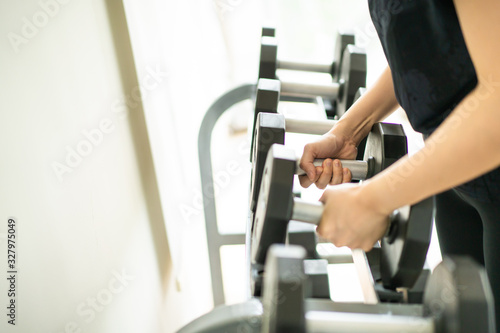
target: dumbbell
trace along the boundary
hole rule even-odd
[[[399,304],[398,314],[389,306],[383,308],[378,304],[351,304],[350,309],[347,304],[329,302],[323,306],[318,306],[317,302],[303,298],[307,280],[303,272],[304,249],[296,246],[273,245],[269,251],[262,302],[263,308],[262,322],[259,332],[264,333],[295,332],[386,332],[416,332],[423,333],[440,332],[444,333],[495,332],[493,299],[486,275],[485,269],[468,257],[461,256],[447,257],[437,266],[428,281],[424,294],[424,305],[416,305]]]
[[[275,38],[275,29],[270,27],[263,27],[262,32],[259,71],[259,78],[263,78],[276,79],[276,69],[281,69],[312,72],[325,73],[332,75],[332,81],[337,81],[339,76],[340,69],[340,65],[342,61],[343,53],[347,45],[355,45],[355,37],[354,32],[346,30],[337,32],[332,64],[309,63],[298,61],[277,59],[278,50],[277,39]]]
[[[407,139],[405,134],[401,125],[384,123],[378,123],[372,129],[368,137],[364,146],[364,160],[345,160],[341,161],[343,166],[349,168],[354,180],[363,180],[369,178],[387,167],[401,157],[407,154]],[[251,180],[250,197],[250,208],[252,212],[255,212],[263,172],[267,154],[271,146],[276,143],[280,144],[284,144],[285,140],[285,132],[290,130],[289,126],[296,131],[303,129],[307,131],[307,127],[301,126],[291,119],[286,119],[282,114],[264,113],[259,113],[257,119],[257,124],[255,130],[254,137],[255,141],[253,149],[253,164]],[[317,159],[314,164],[320,165],[324,160]],[[300,169],[296,169],[297,174],[304,173]],[[324,127],[331,125],[331,120]]]
[[[242,303],[220,306],[192,321],[177,332],[180,333],[242,333],[269,333],[298,332],[313,333],[336,332],[366,333],[373,332],[396,333],[468,333],[473,332],[496,333],[495,324],[494,303],[490,285],[484,268],[469,257],[465,256],[445,256],[442,262],[436,266],[426,285],[423,305],[385,303],[371,304],[335,302],[304,297],[307,279],[303,271],[305,251],[297,246],[274,245],[270,248],[266,264],[265,287],[262,298],[252,298]]]
[[[254,134],[257,121],[258,114],[263,112],[270,113],[278,113],[278,107],[280,99],[280,93],[282,85],[280,81],[268,79],[260,79],[257,85],[252,131]],[[312,130],[316,134],[325,134],[330,128],[326,127],[330,124],[334,124],[334,122],[323,122],[316,130],[313,126],[307,127],[309,131]],[[350,100],[349,106],[355,102],[362,94],[364,91],[364,87],[352,87],[356,89],[352,94],[352,100]],[[252,151],[255,139],[254,135],[252,135],[251,147]],[[298,126],[299,124],[297,121],[294,124],[290,126]],[[252,161],[252,156],[250,156],[250,160]]]
[[[280,91],[283,96],[306,97],[304,98],[321,97],[325,100],[327,105],[330,104],[337,115],[340,116],[353,104],[355,94],[358,89],[366,86],[366,71],[367,73],[366,53],[363,49],[352,45],[347,45],[343,51],[341,64],[339,63],[338,77],[331,82],[314,84],[280,79],[281,84]]]
[[[373,332],[396,333],[467,333],[474,332],[495,333],[494,303],[490,285],[487,278],[485,269],[470,258],[462,256],[444,257],[442,262],[436,267],[430,277],[425,290],[424,303],[420,305],[383,303],[376,304],[346,303],[304,298],[304,291],[307,280],[303,272],[304,250],[293,246],[285,246],[274,245],[269,252],[266,264],[265,288],[262,298],[252,298],[242,303],[220,306],[192,321],[177,332],[180,333],[242,333],[267,333],[300,332],[313,333],[336,332],[366,333]]]
[[[293,178],[297,168],[297,162],[294,152],[282,145],[275,144],[269,149],[263,175],[251,231],[250,251],[251,255],[251,288],[254,295],[258,295],[261,289],[262,275],[268,249],[272,244],[285,242],[288,224],[290,220],[318,224],[321,218],[323,210],[322,204],[318,202],[305,202],[293,196]],[[433,217],[433,203],[431,198],[410,207],[403,207],[392,215],[389,231],[381,240],[380,267],[383,286],[391,290],[402,287],[412,287],[422,270],[430,240]],[[370,134],[365,155],[372,155],[371,147],[377,146],[370,143],[376,140],[383,146],[384,142],[390,142],[379,132],[383,124],[377,124]],[[379,158],[375,157],[374,161],[379,170],[383,166]]]

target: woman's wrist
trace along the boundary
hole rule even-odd
[[[361,141],[367,136],[371,129],[373,125],[372,121],[370,119],[351,116],[350,118],[346,113],[329,132],[333,134],[344,137],[348,141],[353,143],[357,148]]]

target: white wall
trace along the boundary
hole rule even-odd
[[[161,202],[164,211],[173,264],[173,275],[177,288],[171,292],[164,313],[179,311],[179,322],[185,323],[207,312],[212,309],[212,298],[198,162],[198,134],[200,125],[206,110],[220,95],[240,84],[255,81],[258,65],[260,24],[259,17],[260,1],[204,0],[182,1],[147,0],[142,1],[124,0],[125,8],[135,62],[140,76],[146,66],[156,64],[166,72],[165,88],[148,91],[143,97],[146,120],[159,185]],[[243,209],[238,212],[243,219],[232,218],[234,224],[245,223],[247,201],[245,197]],[[240,181],[235,176],[230,182],[232,186],[224,187],[217,199]],[[227,213],[235,213],[234,205],[226,205],[222,210]],[[217,163],[227,166],[214,158],[214,172],[219,171]],[[230,282],[243,288],[242,279]],[[218,147],[230,151],[227,141]],[[248,182],[243,184],[244,198],[248,190]],[[243,161],[249,165],[247,154]],[[246,117],[242,120],[246,126]]]
[[[170,256],[142,107],[137,87],[142,84],[150,89],[162,88],[162,69],[152,64],[137,75],[134,65],[121,1],[87,0],[25,0],[0,2],[0,201],[0,332],[167,332],[181,321],[173,306],[168,314],[162,310],[167,302],[169,291],[172,287]],[[15,217],[18,225],[17,242],[16,328],[7,323],[7,270],[6,237],[8,217]],[[109,132],[101,135],[94,131],[94,144],[90,144],[84,133],[100,127]],[[68,158],[68,149],[81,151],[87,156]],[[54,163],[58,163],[59,173],[54,170]]]

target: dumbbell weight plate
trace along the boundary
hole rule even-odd
[[[257,208],[252,229],[252,244],[260,244],[260,246],[252,246],[252,257],[256,263],[264,264],[267,251],[270,245],[276,243],[283,243],[286,236],[286,231],[293,206],[293,178],[295,173],[296,163],[294,152],[288,149],[275,149],[271,148],[268,153],[267,159],[272,159],[271,163],[266,163],[259,192]]]
[[[276,31],[277,30],[273,27],[269,26],[264,26],[266,27],[262,27],[262,36],[275,37]]]
[[[382,280],[385,288],[392,289],[399,287],[412,287],[422,270],[430,240],[430,229],[432,225],[433,209],[432,199],[428,199],[410,207],[401,209],[399,221],[389,235],[381,240],[381,260],[380,265]],[[407,154],[407,139],[401,124],[377,123],[373,127],[367,139],[364,158],[374,157],[375,173],[382,171]]]
[[[271,145],[275,143],[284,144],[285,136],[285,118],[281,115],[269,113],[259,113],[256,118],[257,126],[255,126],[254,137],[256,141],[255,141],[252,147],[252,165],[253,165],[251,177],[250,200],[250,208],[253,212],[256,207],[261,181],[267,154]]]
[[[258,78],[276,79],[277,61],[277,41],[275,37],[265,36],[261,37],[261,41],[260,60]]]
[[[366,52],[362,49],[353,45],[348,45],[344,51],[341,65],[339,82],[341,85],[340,95],[334,100],[335,104],[335,111],[337,116],[340,117],[349,109],[356,99],[356,95],[359,89],[366,86],[366,75],[367,71]]]
[[[381,241],[380,266],[380,270],[383,284],[385,288],[394,290],[400,287],[412,288],[422,271],[430,241],[433,217],[433,201],[432,197],[412,206],[399,210],[400,215],[397,219],[398,223],[393,225],[394,226],[387,236],[383,237]]]
[[[330,74],[332,75],[332,79],[335,83],[339,80],[341,64],[342,64],[344,52],[348,45],[355,45],[355,33],[351,30],[338,30],[335,45],[334,56],[334,60],[335,66],[332,66],[332,71]]]
[[[273,149],[271,148],[268,153],[267,158],[271,162],[266,164],[263,174],[258,197],[258,205],[256,202],[256,210],[250,231],[251,235],[249,244],[250,248],[246,250],[251,252],[251,267],[250,271],[251,291],[253,295],[258,296],[261,294],[262,281],[262,274],[268,249],[272,244],[285,242],[286,235],[288,224],[288,219],[293,207],[293,181],[296,165],[294,152],[287,149]]]
[[[253,129],[251,141],[251,148],[250,161],[253,162],[253,155],[256,133],[255,131],[256,127],[257,118],[260,113],[277,113],[280,95],[281,84],[279,80],[269,79],[259,79],[258,81],[256,94],[255,99],[254,113],[252,130]]]
[[[450,257],[444,257],[442,262],[436,267],[428,280],[424,294],[424,303],[425,315],[435,318],[436,332],[446,332],[463,333],[476,332],[495,333],[494,299],[485,269],[469,257],[459,256]]]
[[[408,153],[407,148],[407,138],[404,132],[402,125],[389,123],[375,123],[367,137],[367,141],[365,149],[364,160],[367,160],[371,157],[375,158],[374,175],[385,169],[402,157]]]

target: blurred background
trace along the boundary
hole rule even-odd
[[[16,264],[18,269],[16,326],[9,325],[1,311],[0,332],[171,332],[213,308],[198,160],[198,133],[205,111],[223,93],[242,84],[257,83],[261,25],[273,24],[278,30],[280,56],[319,62],[331,62],[337,28],[354,28],[358,46],[366,48],[368,56],[368,87],[387,65],[369,17],[366,0],[235,0],[181,1],[159,0],[1,0],[0,5],[0,134],[1,145],[0,182],[0,276],[7,275],[7,219],[13,216],[17,223]],[[247,126],[251,115],[251,103],[242,103],[222,117],[216,126],[212,140],[214,174],[233,164],[237,170],[216,189],[217,212],[220,233],[244,232],[246,222],[250,173]],[[222,247],[224,287],[228,304],[244,300],[244,245]],[[421,138],[405,124],[412,152],[422,145]],[[0,305],[7,305],[7,280],[0,278]],[[400,112],[396,121],[406,121]]]

